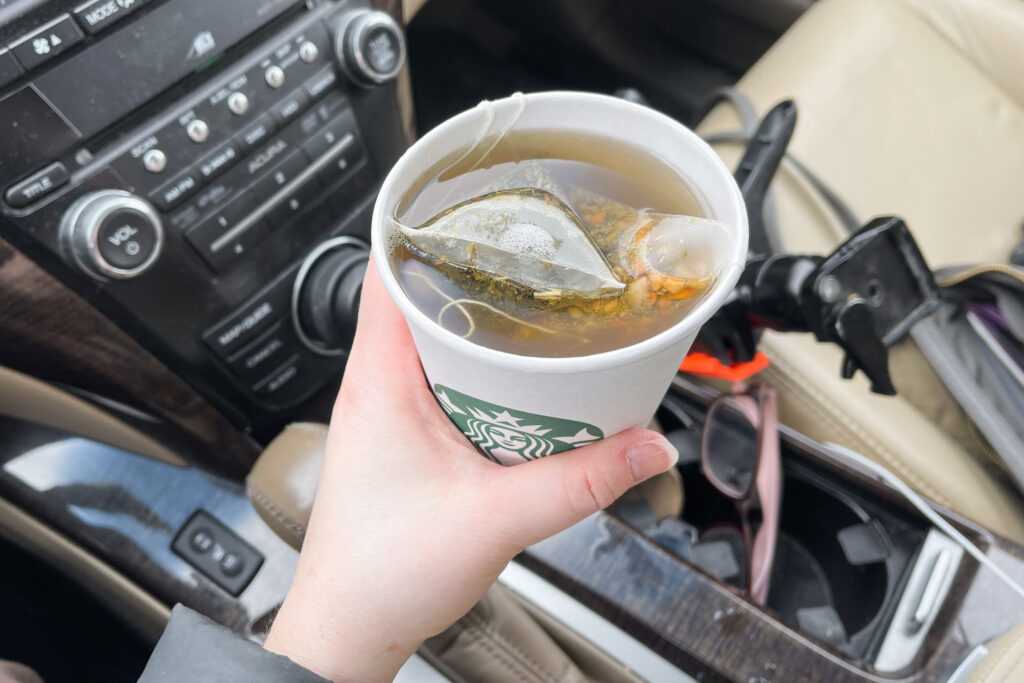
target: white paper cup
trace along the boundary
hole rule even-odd
[[[717,310],[734,287],[745,263],[748,234],[747,216],[741,193],[729,170],[707,144],[683,125],[653,110],[610,96],[575,92],[545,92],[486,102],[439,125],[408,149],[385,178],[372,217],[372,249],[385,287],[408,321],[428,382],[449,417],[485,455],[508,466],[574,448],[649,422],[702,324]],[[733,247],[709,292],[680,322],[663,332],[631,346],[594,355],[562,358],[519,356],[475,344],[442,328],[417,308],[406,295],[389,265],[388,236],[396,206],[423,175],[444,159],[467,149],[488,125],[495,131],[515,118],[515,130],[563,131],[613,138],[658,157],[686,181],[706,215],[731,227],[735,232]]]

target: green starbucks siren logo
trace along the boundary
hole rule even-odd
[[[465,435],[491,460],[507,465],[538,458],[576,448],[603,439],[605,434],[599,429],[586,423],[514,410],[479,400],[439,384],[434,386],[434,392],[448,416]]]

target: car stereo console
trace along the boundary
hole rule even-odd
[[[366,248],[370,212],[380,179],[405,147],[392,82],[405,63],[405,42],[400,26],[365,0],[95,0],[83,3],[15,0],[0,7],[0,233],[108,315],[244,427],[274,420],[340,374],[343,356],[304,335],[292,291],[304,257],[326,239],[344,235],[342,243]]]

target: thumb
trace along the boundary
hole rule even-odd
[[[510,468],[494,469],[492,501],[498,501],[502,519],[515,520],[511,535],[520,549],[551,536],[611,504],[631,487],[672,467],[678,459],[678,451],[661,435],[650,430],[632,429],[587,446]]]

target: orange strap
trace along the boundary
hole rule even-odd
[[[747,379],[768,367],[770,363],[769,359],[763,352],[758,352],[752,361],[731,365],[725,365],[713,356],[695,352],[686,356],[680,366],[680,371],[700,376],[717,378],[732,382],[739,382]]]

